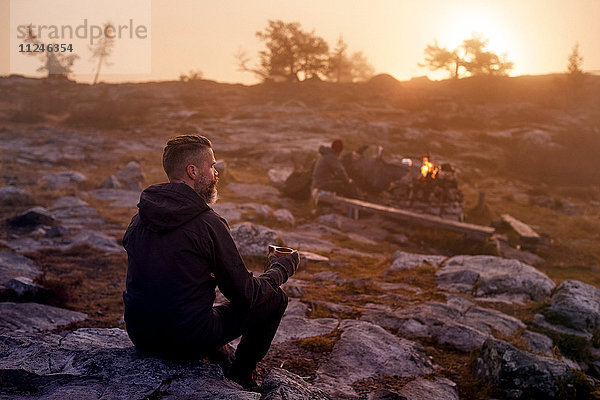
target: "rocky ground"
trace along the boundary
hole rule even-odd
[[[0,253],[0,398],[38,398],[383,399],[598,398],[600,370],[600,284],[598,241],[600,235],[598,183],[573,187],[554,177],[546,182],[527,169],[516,179],[499,167],[523,161],[515,157],[507,161],[507,146],[569,147],[560,137],[566,129],[586,131],[598,115],[593,102],[578,105],[580,112],[574,115],[572,105],[546,104],[528,91],[490,89],[497,102],[483,102],[468,85],[454,95],[445,85],[419,87],[380,76],[365,86],[308,82],[302,85],[247,87],[206,82],[90,86],[16,78],[0,78],[0,150],[1,154],[0,209],[3,230]],[[213,208],[229,221],[236,242],[251,271],[261,271],[267,244],[281,243],[301,250],[303,266],[284,287],[291,300],[270,352],[259,365],[262,393],[247,392],[223,377],[220,368],[203,360],[192,362],[165,361],[138,355],[124,331],[121,296],[127,262],[120,241],[144,186],[164,180],[159,158],[166,138],[176,133],[200,130],[213,140],[221,171],[220,200]],[[518,249],[510,232],[495,242],[474,242],[457,235],[367,215],[353,221],[343,209],[319,207],[283,196],[280,189],[287,174],[310,164],[318,147],[336,137],[343,137],[348,149],[364,144],[383,144],[389,161],[429,151],[458,167],[467,201],[467,221],[486,224],[504,211],[530,223],[542,234],[543,243],[535,249]],[[483,209],[473,208],[480,191],[485,191],[487,203]]]

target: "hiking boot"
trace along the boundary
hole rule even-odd
[[[224,374],[231,369],[233,362],[235,358],[235,350],[230,344],[226,344],[206,355],[209,362],[217,364],[222,368]]]
[[[248,369],[243,370],[235,367],[235,365],[225,372],[225,377],[230,380],[235,382],[242,386],[244,389],[255,392],[260,392],[260,387],[256,381],[257,374],[255,369],[247,370]]]

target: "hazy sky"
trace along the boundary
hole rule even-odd
[[[205,78],[225,82],[255,83],[253,74],[237,72],[234,55],[241,48],[254,57],[262,45],[255,36],[255,32],[265,28],[269,19],[280,19],[286,22],[300,22],[302,27],[325,38],[332,48],[341,34],[349,47],[349,51],[363,51],[378,73],[388,73],[401,80],[426,74],[439,78],[417,64],[422,61],[424,47],[437,39],[440,45],[453,48],[473,32],[480,32],[489,39],[489,49],[498,53],[506,53],[515,66],[512,75],[539,74],[565,71],[568,55],[577,41],[580,45],[584,70],[600,72],[600,0],[498,0],[494,1],[402,0],[304,0],[300,1],[234,0],[151,0],[151,74],[121,75],[110,74],[111,67],[105,68],[101,81],[177,79],[182,72],[201,69]],[[14,33],[8,29],[9,6],[19,7],[19,0],[0,0],[2,45],[4,50],[0,72],[7,73],[12,49],[6,38]],[[95,64],[83,57],[75,63],[76,79],[89,82]],[[113,56],[114,68],[120,61]],[[24,74],[34,75],[34,68]]]

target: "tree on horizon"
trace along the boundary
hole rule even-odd
[[[331,81],[338,82],[344,82],[365,81],[372,77],[374,73],[374,69],[362,52],[358,51],[348,55],[348,46],[340,34],[335,49],[330,53],[328,64],[327,76]]]
[[[330,53],[328,43],[314,31],[308,32],[302,30],[300,23],[296,22],[288,23],[278,20],[268,20],[268,26],[262,31],[256,32],[256,36],[264,43],[266,48],[258,52],[259,62],[255,66],[250,65],[251,59],[244,51],[239,50],[235,56],[240,71],[253,73],[263,81],[269,80],[295,82],[310,79],[328,79],[335,82],[350,82],[369,79],[374,74],[374,69],[362,52],[347,53],[347,45],[340,36],[335,49]]]
[[[265,43],[266,49],[259,52],[259,66],[249,66],[250,58],[241,50],[236,56],[239,70],[253,73],[263,80],[271,79],[275,80],[298,81],[315,77],[321,78],[325,76],[327,69],[327,60],[329,49],[327,42],[322,38],[316,35],[314,31],[306,32],[302,30],[299,23],[286,23],[280,20],[269,20],[267,28],[263,31],[256,32],[256,36]]]
[[[46,51],[41,52],[31,52],[25,53],[31,56],[35,56],[39,57],[43,64],[36,70],[39,72],[47,71],[47,77],[55,77],[68,79],[68,75],[72,72],[72,67],[74,63],[79,57],[77,54],[67,54],[62,52]],[[46,45],[41,42],[33,32],[31,24],[28,28],[28,32],[27,36],[24,40],[24,43],[39,46],[47,46],[54,45],[54,43]]]
[[[98,59],[98,63],[96,68],[96,72],[92,84],[96,84],[98,80],[101,68],[103,64],[107,66],[113,64],[106,61],[112,53],[113,48],[115,41],[114,36],[112,37],[108,36],[108,30],[111,29],[112,24],[108,22],[103,25],[103,35],[94,46],[89,46],[89,50],[92,52],[91,60]]]
[[[457,79],[463,76],[493,75],[498,76],[506,76],[510,70],[514,67],[514,63],[507,60],[506,54],[500,55],[485,49],[489,41],[483,35],[479,34],[473,33],[471,38],[465,39],[456,49],[452,50],[439,46],[436,39],[433,44],[428,44],[424,51],[425,55],[425,59],[424,63],[419,63],[419,67],[426,67],[432,70],[444,69],[448,71],[451,79]]]

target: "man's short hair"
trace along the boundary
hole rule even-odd
[[[173,177],[182,173],[187,165],[196,161],[196,158],[200,150],[208,149],[212,148],[212,142],[207,138],[200,135],[180,135],[173,138],[169,139],[163,152],[163,167],[168,177]]]

